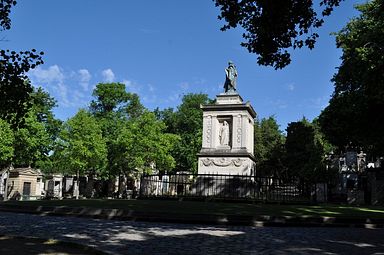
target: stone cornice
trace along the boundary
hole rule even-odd
[[[230,111],[243,110],[247,110],[250,115],[254,118],[256,117],[256,113],[255,111],[249,102],[248,102],[244,104],[217,104],[203,105],[202,104],[200,108],[204,111]]]

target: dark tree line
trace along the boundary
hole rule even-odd
[[[319,119],[322,129],[332,143],[340,147],[350,144],[356,147],[360,147],[366,151],[376,156],[383,156],[384,152],[384,138],[383,134],[384,126],[384,32],[384,2],[380,0],[374,0],[356,7],[361,12],[360,16],[353,18],[336,36],[337,47],[341,48],[343,53],[341,57],[342,62],[332,80],[334,83],[334,91],[328,106],[322,112]]]

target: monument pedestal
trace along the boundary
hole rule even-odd
[[[203,105],[201,107],[203,111],[203,133],[202,148],[198,156],[198,174],[214,174],[237,175],[255,175],[255,159],[253,154],[254,146],[254,120],[256,113],[249,102],[245,103],[239,94],[235,92],[227,92],[217,95],[215,104]]]

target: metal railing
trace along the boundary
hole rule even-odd
[[[189,174],[177,174],[175,175],[143,175],[141,178],[139,195],[141,198],[158,197],[209,197],[235,199],[247,199],[267,201],[309,201],[311,198],[312,186],[296,178],[287,178],[259,177],[244,175],[230,175],[208,174],[191,175]]]

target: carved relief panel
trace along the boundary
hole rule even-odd
[[[206,131],[205,135],[206,147],[210,148],[211,146],[212,148],[212,116],[210,115],[209,114],[206,118]]]

